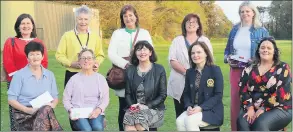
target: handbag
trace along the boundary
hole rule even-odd
[[[250,64],[245,62],[244,62],[232,59],[229,59],[230,63],[230,66],[233,68],[244,68],[248,66]]]
[[[7,73],[4,67],[3,61],[1,64],[1,82],[7,82]],[[15,42],[13,41],[15,41],[13,37],[11,39],[11,44],[13,48]],[[3,52],[2,51],[2,53],[3,53]],[[2,56],[3,56],[3,55],[2,54]]]
[[[106,79],[107,82],[109,87],[112,89],[117,90],[124,89],[126,86],[125,75],[125,71],[126,73],[125,69],[123,69],[113,64],[111,69],[107,72]],[[134,40],[132,44],[133,45],[130,54],[132,51],[139,32],[139,28],[134,38]],[[130,59],[130,57],[131,53],[129,56],[129,57],[122,57],[125,59],[129,61]]]

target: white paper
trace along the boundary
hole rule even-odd
[[[245,58],[242,56],[237,55],[234,55],[230,56],[230,58],[231,59],[243,62],[247,63],[249,58]]]
[[[39,108],[52,101],[53,101],[53,98],[47,90],[46,92],[45,92],[36,98],[29,102],[32,106],[34,108]]]
[[[94,108],[89,107],[87,108],[73,108],[71,109],[71,113],[70,114],[71,118],[89,118],[90,115],[94,109]]]

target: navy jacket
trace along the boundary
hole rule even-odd
[[[219,126],[223,124],[224,112],[224,110],[222,100],[224,84],[222,73],[220,67],[213,65],[214,66],[209,66],[205,65],[204,70],[203,68],[198,93],[198,104],[196,104],[202,108],[203,118],[202,120],[212,125],[216,125]],[[190,106],[194,107],[195,103],[195,78],[197,73],[196,73],[194,68],[189,68],[186,73],[185,84],[184,92],[183,93],[185,108],[186,109]]]

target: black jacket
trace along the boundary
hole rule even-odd
[[[138,75],[137,71],[137,67],[132,65],[128,67],[126,71],[126,75],[125,80],[126,78],[125,98],[128,106],[127,108],[133,104],[137,104],[136,91],[140,83],[143,82],[143,87],[144,85],[145,91],[146,104],[149,108],[153,109],[164,110],[165,108],[164,102],[166,98],[167,94],[166,73],[164,67],[158,64],[153,63],[153,66],[151,70],[142,78]]]
[[[203,68],[198,93],[198,105],[202,108],[203,118],[202,120],[212,125],[217,125],[219,126],[223,124],[224,112],[224,110],[222,100],[224,84],[223,83],[223,76],[220,67],[216,66],[209,66],[205,65],[204,70]],[[197,73],[194,68],[189,68],[186,73],[185,86],[183,94],[185,109],[190,106],[194,106],[195,104],[195,78]]]

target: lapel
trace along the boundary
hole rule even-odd
[[[209,71],[210,70],[209,66],[205,65],[204,69],[202,71],[202,75],[200,81],[199,95],[200,95],[205,91],[203,90],[207,87],[206,84],[207,79],[208,81]]]
[[[184,44],[183,47],[181,44],[181,46],[183,50],[179,49],[180,50],[183,52],[184,56],[189,64],[188,48],[186,46],[185,38],[186,37],[182,36]]]
[[[143,78],[138,75],[136,67],[132,70],[134,71],[133,75],[132,80],[136,80],[131,82],[133,82],[132,89],[134,94],[135,92],[136,94],[136,91],[138,87],[140,84],[141,83],[143,82],[143,85],[145,89],[145,96],[148,97],[149,97],[148,95],[152,94],[149,92],[152,92],[154,87],[149,84],[146,83],[153,83],[151,82],[155,80],[155,76],[152,75],[155,73],[155,65],[157,64],[153,63],[153,67],[152,68]],[[154,77],[154,79],[152,79],[150,78]]]
[[[191,82],[190,85],[191,94],[192,96],[191,95],[192,99],[193,101],[194,99],[195,94],[194,96],[195,90],[195,73],[196,75],[195,70],[196,69],[192,68],[191,73],[190,80],[189,81]]]

